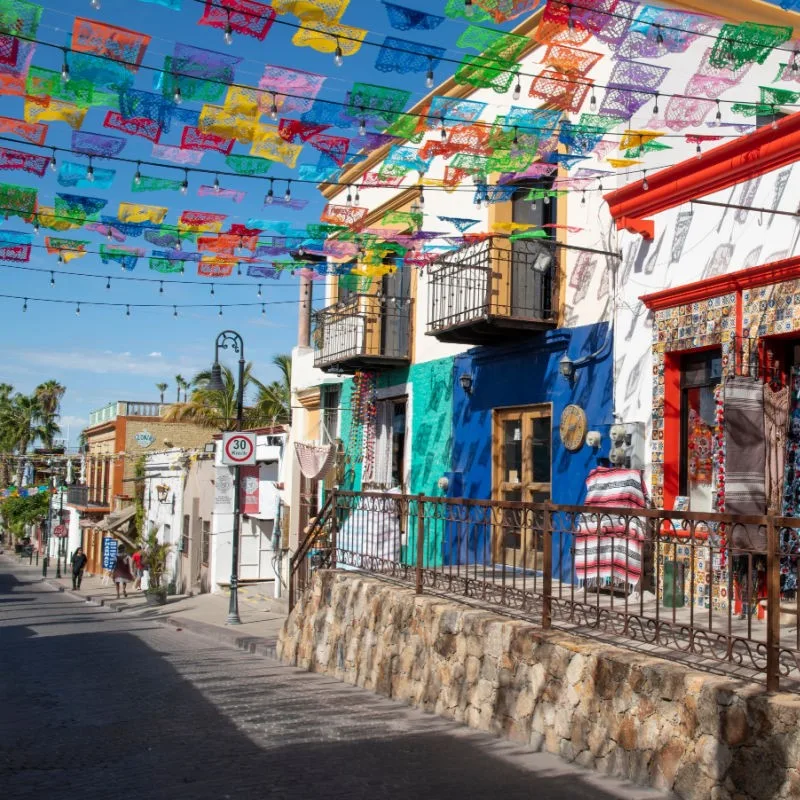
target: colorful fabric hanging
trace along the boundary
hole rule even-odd
[[[387,36],[384,40],[377,56],[374,66],[380,72],[395,72],[400,74],[419,73],[435,70],[439,65],[446,52],[446,48],[428,44],[411,41],[396,37]]]
[[[763,64],[772,51],[789,40],[792,35],[792,27],[774,26],[745,22],[738,25],[732,24],[723,25],[717,37],[709,59],[710,65],[719,68],[736,69],[748,63]]]
[[[383,4],[387,14],[389,22],[392,28],[403,31],[412,30],[435,30],[445,21],[445,17],[420,11],[383,0]]]
[[[71,40],[71,50],[102,56],[121,63],[130,71],[136,72],[143,58],[151,39],[148,35],[94,20],[76,17],[74,21]]]
[[[50,157],[34,154],[5,147],[0,147],[0,170],[9,170],[27,172],[42,177],[45,173],[50,162]]]
[[[306,46],[322,53],[333,53],[339,46],[343,56],[349,56],[357,53],[367,33],[364,29],[322,21],[310,21],[298,30],[292,39],[292,44],[298,47]]]
[[[116,111],[109,110],[105,118],[103,125],[108,128],[120,131],[132,136],[136,136],[144,138],[152,142],[157,142],[161,135],[161,126],[157,121],[144,117],[137,117],[125,118]]]
[[[43,144],[47,136],[48,126],[40,123],[28,123],[22,120],[13,118],[0,116],[0,134],[6,134],[17,137],[35,144]]]
[[[259,88],[265,92],[276,93],[276,103],[283,114],[304,112],[310,110],[326,79],[326,76],[274,65],[266,65],[262,76],[259,82]]]
[[[15,262],[28,262],[30,258],[32,238],[30,234],[23,232],[0,230],[0,259]]]
[[[65,187],[72,187],[106,189],[111,188],[116,174],[116,170],[93,167],[93,173],[90,180],[87,164],[65,161],[60,161],[57,179],[58,184]],[[45,159],[45,168],[50,159]]]
[[[71,149],[75,152],[89,156],[112,157],[119,154],[127,144],[127,140],[121,137],[78,131],[72,131]]]
[[[224,30],[229,26],[232,32],[250,36],[263,41],[270,29],[276,17],[276,12],[271,6],[250,0],[225,0],[224,4],[215,0],[206,0],[203,14],[197,24]]]

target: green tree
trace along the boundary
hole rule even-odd
[[[164,394],[168,388],[168,384],[164,382],[160,383],[155,383],[157,389],[160,393],[160,403],[164,405]]]
[[[39,427],[43,422],[42,408],[35,395],[24,395],[18,392],[4,405],[0,405],[0,438],[8,448],[19,456],[24,456],[29,446],[42,432]],[[19,457],[18,461],[15,482],[17,486],[21,485],[24,473],[24,458]]]
[[[36,431],[37,437],[41,440],[44,447],[52,450],[54,437],[62,431],[55,421],[59,415],[60,404],[66,390],[64,386],[54,380],[49,380],[36,387],[34,395],[41,409],[41,419]]]
[[[187,384],[184,378],[179,374],[175,376],[176,392],[176,403],[181,403],[181,390],[186,388]]]
[[[269,425],[290,424],[291,420],[291,354],[280,354],[273,357],[272,364],[278,368],[281,374],[281,379],[266,385],[254,380],[258,393],[254,408],[257,415]]]

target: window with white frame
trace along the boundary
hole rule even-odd
[[[371,474],[368,478],[370,483],[383,488],[404,487],[404,467],[406,451],[407,416],[407,398],[403,396],[379,400],[376,405],[375,434],[375,448]]]

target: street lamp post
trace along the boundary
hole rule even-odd
[[[240,334],[231,330],[225,330],[218,335],[215,345],[215,358],[207,388],[216,391],[225,391],[226,387],[222,379],[221,367],[219,361],[219,350],[229,348],[239,355],[238,370],[236,431],[242,430],[243,412],[244,372],[245,365],[243,340]],[[240,520],[240,466],[234,465],[234,499],[232,537],[232,558],[229,607],[226,625],[241,624],[238,605],[238,572]]]

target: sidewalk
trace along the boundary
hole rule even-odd
[[[40,579],[54,589],[84,601],[133,616],[150,620],[194,633],[217,642],[274,658],[277,637],[288,611],[280,601],[264,596],[257,587],[239,587],[239,611],[242,625],[226,625],[229,599],[228,593],[169,596],[165,606],[147,606],[143,593],[132,589],[132,583],[128,587],[128,597],[117,600],[115,585],[101,576],[84,577],[79,591],[72,591],[71,575],[57,579],[55,565],[49,567],[47,579],[42,579],[42,567],[33,565],[6,550],[0,557],[16,571],[30,580]]]

